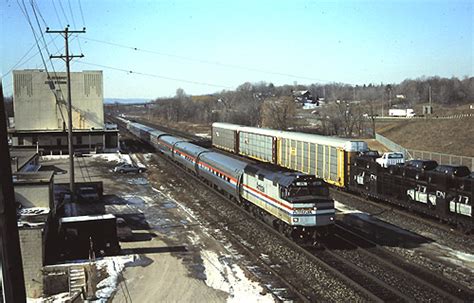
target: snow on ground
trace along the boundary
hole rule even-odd
[[[229,293],[228,302],[275,302],[271,294],[262,295],[263,289],[258,283],[253,282],[246,278],[242,269],[237,264],[229,264],[228,258],[225,256],[220,256],[211,251],[205,250],[201,252],[205,269],[206,279],[206,284],[211,287]]]
[[[304,109],[314,109],[320,107],[316,104],[310,103],[304,103],[303,108]]]
[[[96,262],[98,269],[105,269],[108,275],[108,277],[98,283],[97,286],[96,297],[99,299],[95,302],[108,302],[108,300],[116,290],[119,282],[119,278],[121,273],[125,266],[138,261],[140,259],[138,255],[128,255],[126,256],[105,257],[105,258]]]
[[[426,250],[430,255],[434,255],[439,258],[443,260],[447,261],[455,265],[466,269],[474,273],[474,255],[460,251],[454,250],[446,246],[441,245],[437,243],[430,243],[422,245],[421,250]]]
[[[196,136],[204,138],[211,138],[211,136],[207,133],[195,133]]]
[[[133,154],[132,156],[131,154],[131,160],[133,160],[133,161],[138,167],[142,167],[145,168],[146,166],[141,162],[137,156],[138,155]]]
[[[351,213],[364,213],[356,209],[349,207],[346,205],[340,202],[336,201],[334,201],[336,210],[337,210],[344,214]]]
[[[69,159],[69,156],[67,155],[43,155],[41,158],[41,160],[56,160],[65,159]]]
[[[44,297],[36,298],[27,298],[27,302],[30,303],[47,303],[45,302],[63,303],[70,302],[70,298],[71,299],[68,292],[64,292],[66,293],[62,293],[54,295],[49,297],[43,298]]]
[[[108,162],[121,162],[122,156],[123,155],[118,152],[116,153],[111,153],[97,154],[91,156],[94,158],[104,160]]]

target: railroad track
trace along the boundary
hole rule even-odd
[[[382,209],[382,212],[391,212],[411,219],[422,223],[434,228],[442,230],[446,232],[453,233],[457,236],[465,236],[464,232],[449,225],[436,221],[435,219],[426,217],[421,214],[415,214],[405,209],[392,204],[389,204],[385,202],[377,202],[342,190],[330,188],[331,196],[336,197],[344,197],[350,199],[355,199],[360,202]]]
[[[464,302],[474,299],[474,291],[468,289],[446,278],[427,269],[406,261],[398,255],[390,251],[367,238],[351,230],[343,223],[337,221],[335,233],[340,240],[355,248],[353,249],[362,255],[364,260],[371,260],[371,262],[378,262],[384,265],[392,275],[400,277],[403,280],[394,285],[406,294],[411,289],[417,288],[426,292],[431,296],[435,297],[441,301]],[[401,286],[404,284],[410,287]],[[345,257],[347,260],[347,253]]]
[[[463,302],[474,298],[474,293],[443,277],[430,272],[423,268],[410,263],[367,239],[351,231],[341,224],[337,225],[336,233],[333,238],[335,242],[323,240],[314,247],[302,246],[288,239],[263,222],[257,221],[262,228],[284,241],[288,246],[309,258],[313,262],[332,274],[371,301],[379,302],[388,301],[406,302],[416,300]],[[267,264],[265,268],[275,273],[283,282],[300,300],[305,301],[317,299],[304,294]],[[210,187],[209,188],[240,211],[253,218],[251,214],[238,206],[219,192]],[[182,169],[185,173],[198,182],[206,184],[192,174]],[[241,248],[252,255],[252,250],[240,244]],[[253,255],[253,259],[260,260],[259,256]],[[163,157],[167,161],[174,164],[170,159]],[[236,237],[236,243],[240,243]]]
[[[304,255],[315,264],[328,272],[357,292],[368,301],[378,302],[382,302],[384,297],[381,298],[373,293],[375,289],[368,289],[354,281],[354,279],[334,268],[325,262],[319,257],[291,240],[285,237],[273,228],[264,223],[254,218],[252,214],[237,205],[225,195],[221,193],[175,163],[174,162],[158,153],[165,161],[181,169],[181,172],[185,174],[190,178],[211,190],[229,205],[249,219],[257,223],[261,228],[277,237],[293,250]],[[254,253],[251,248],[245,246],[239,238],[229,232],[227,236],[234,240],[233,242],[242,249],[252,258],[258,262],[263,268],[279,279],[288,291],[285,300],[290,299],[296,299],[302,302],[320,301],[324,299],[304,292],[294,285],[284,277],[284,273],[280,273],[271,266],[271,264],[267,264],[261,260],[260,256]]]

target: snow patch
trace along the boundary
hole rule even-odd
[[[63,303],[70,302],[70,298],[71,299],[68,292],[63,292],[65,293],[61,293],[51,296],[47,297],[33,298],[27,298],[27,302],[30,303],[41,303],[48,302]]]
[[[262,295],[263,289],[258,283],[253,282],[246,278],[242,269],[237,264],[229,264],[229,259],[225,256],[219,256],[212,251],[204,250],[201,255],[205,269],[206,280],[206,284],[211,287],[229,293],[228,302],[274,302],[272,295],[268,294]]]
[[[356,209],[350,207],[342,203],[335,200],[334,203],[336,209],[340,212],[344,214],[353,213],[364,213]]]
[[[93,157],[91,158],[104,160],[108,162],[121,162],[122,156],[119,151],[118,153],[112,153],[96,154],[91,156]]]
[[[145,168],[147,167],[142,163],[141,162],[137,156],[137,155],[134,154],[130,156],[131,159],[138,167]]]
[[[128,204],[132,204],[137,205],[144,204],[148,202],[152,201],[152,199],[148,197],[139,196],[133,195],[125,195],[120,198],[122,198],[127,201]]]
[[[422,246],[431,254],[435,254],[441,259],[449,262],[455,265],[466,269],[474,273],[474,255],[460,251],[454,250],[446,246],[441,245],[437,243],[431,243]]]
[[[56,160],[65,159],[69,159],[69,155],[45,155],[40,158],[43,160]]]
[[[97,286],[96,297],[99,299],[95,302],[108,302],[108,300],[116,290],[118,285],[118,279],[122,271],[126,265],[136,262],[140,259],[138,255],[129,255],[127,256],[105,257],[104,259],[96,262],[98,269],[105,269],[108,275],[108,277],[98,283]]]
[[[211,136],[207,133],[195,133],[196,136],[204,138],[211,138]]]
[[[316,104],[310,103],[304,103],[303,108],[304,109],[314,109],[320,107]]]

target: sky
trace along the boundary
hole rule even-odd
[[[64,61],[57,59],[49,60],[49,54],[57,55],[64,52],[64,39],[57,34],[45,34],[45,26],[58,31],[69,24],[71,30],[86,28],[86,33],[71,36],[70,53],[77,55],[83,53],[85,57],[72,60],[72,71],[104,70],[104,97],[109,98],[153,98],[174,96],[177,88],[183,88],[187,94],[206,94],[233,89],[242,83],[263,81],[277,85],[338,82],[350,84],[397,83],[409,78],[425,76],[455,77],[474,76],[474,6],[472,1],[435,1],[407,0],[369,1],[237,0],[233,1],[215,0],[186,1],[142,0],[0,0],[0,54],[2,79],[5,95],[12,95],[12,82],[11,69],[29,69],[44,68],[30,25],[20,7],[27,10],[48,68],[54,63],[55,71],[65,71]],[[48,46],[46,51],[39,27]],[[39,28],[32,7],[32,3],[38,18]]]

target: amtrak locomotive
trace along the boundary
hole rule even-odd
[[[277,229],[286,236],[295,239],[313,239],[319,235],[329,233],[335,222],[335,213],[334,202],[330,197],[327,183],[322,179],[305,173],[265,168],[247,163],[196,145],[183,138],[178,137],[162,132],[141,124],[121,119],[131,133],[153,146],[164,155],[215,188],[265,222]]]

